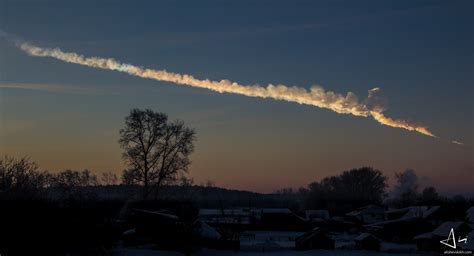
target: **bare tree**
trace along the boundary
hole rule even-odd
[[[4,158],[0,158],[0,193],[8,193],[11,195],[27,197],[37,193],[41,189],[49,186],[51,181],[51,176],[49,173],[38,170],[38,165],[34,162],[30,161],[26,156],[19,159],[7,156],[2,157]]]
[[[116,174],[112,172],[103,172],[101,178],[101,185],[107,186],[112,185],[117,185],[118,183],[118,178]]]
[[[88,187],[98,186],[97,176],[86,169],[82,171],[70,170],[69,169],[60,172],[54,175],[54,182],[53,186],[60,191],[60,196],[65,199],[65,198],[79,200],[85,200],[94,198],[97,196],[95,192]]]
[[[182,121],[169,122],[168,117],[165,113],[155,112],[149,109],[144,110],[136,109],[132,109],[130,113],[125,119],[125,128],[121,129],[119,142],[124,151],[123,158],[128,166],[128,169],[124,171],[122,178],[125,184],[138,184],[143,185],[143,196],[146,198],[153,190],[157,191],[158,188],[164,184],[177,180],[187,170],[190,163],[189,156],[194,151],[195,130],[186,127]]]
[[[97,178],[96,175],[92,174],[89,170],[86,169],[82,171],[81,172],[73,170],[66,170],[59,173],[55,176],[55,186],[60,187],[80,187],[97,186],[98,184]]]

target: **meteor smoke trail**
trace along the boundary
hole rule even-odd
[[[58,48],[43,48],[32,45],[28,43],[18,43],[17,46],[30,55],[41,57],[50,57],[67,62],[97,68],[117,71],[126,73],[134,76],[168,82],[195,87],[203,88],[222,93],[231,93],[243,95],[251,97],[270,98],[314,106],[321,108],[328,109],[340,114],[351,114],[355,116],[366,117],[372,117],[378,122],[384,125],[416,132],[433,137],[437,137],[425,127],[412,124],[404,120],[393,119],[385,116],[383,113],[384,109],[380,106],[372,102],[376,93],[381,89],[377,88],[369,90],[369,96],[364,102],[360,102],[354,93],[348,92],[345,96],[331,91],[325,91],[321,86],[312,86],[309,91],[304,88],[290,86],[269,84],[265,87],[258,85],[242,85],[238,83],[227,80],[214,81],[207,79],[197,79],[191,75],[174,73],[163,70],[157,70],[139,67],[129,64],[123,63],[111,58],[88,57],[70,52],[64,52]]]

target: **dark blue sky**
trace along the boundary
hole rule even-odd
[[[141,66],[191,74],[199,78],[228,79],[245,84],[280,83],[308,88],[315,83],[338,93],[354,92],[361,98],[365,98],[369,89],[378,86],[383,90],[388,106],[387,114],[426,125],[442,139],[435,139],[398,129],[381,126],[373,120],[338,114],[326,110],[284,102],[209,92],[202,89],[183,87],[60,62],[54,59],[36,58],[26,55],[5,39],[0,40],[0,96],[1,103],[0,152],[16,155],[29,155],[45,168],[57,170],[63,168],[91,168],[98,171],[112,169],[119,172],[122,167],[117,139],[124,117],[132,107],[147,107],[166,112],[173,118],[181,118],[198,130],[198,142],[190,175],[198,181],[209,179],[222,186],[268,191],[285,186],[299,186],[348,168],[369,165],[382,169],[389,175],[407,168],[414,168],[426,183],[433,183],[446,192],[473,192],[469,185],[474,183],[474,106],[473,99],[474,63],[474,3],[470,1],[148,1],[0,1],[0,29],[18,38],[43,47],[56,47],[90,56],[113,57],[121,61]],[[467,144],[461,147],[448,143],[454,138]],[[22,87],[31,89],[5,88],[7,84]],[[456,176],[471,177],[458,182]]]

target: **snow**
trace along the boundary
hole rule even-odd
[[[203,217],[208,216],[220,216],[224,215],[229,216],[249,216],[251,212],[249,210],[239,209],[209,209],[203,208],[199,210],[199,216]]]
[[[295,239],[301,235],[305,232],[297,232],[275,231],[247,231],[242,234],[240,240],[240,245],[242,250],[257,250],[259,251],[271,249],[274,250],[280,248],[295,248]]]
[[[366,214],[373,214],[371,213],[378,214],[382,213],[385,211],[384,208],[374,205],[367,205],[369,206],[362,207],[348,213],[345,215],[352,216],[358,216]]]
[[[467,219],[469,222],[474,223],[474,206],[472,207],[471,207],[466,211]]]
[[[128,235],[132,235],[136,233],[136,229],[130,229],[124,232],[123,233],[122,235],[127,236]]]
[[[166,219],[175,220],[177,221],[179,218],[175,215],[168,214],[160,212],[154,211],[145,210],[139,209],[133,209],[133,211],[144,213],[155,215]]]
[[[260,210],[263,212],[261,213],[274,213],[272,214],[279,213],[289,214],[293,213],[287,208],[264,208]]]
[[[417,248],[415,244],[402,244],[386,242],[382,242],[380,245],[380,249],[382,252],[395,253],[412,253],[416,252]],[[417,255],[424,255],[422,254],[414,254]]]
[[[200,226],[196,232],[198,233],[200,237],[213,240],[218,240],[221,236],[219,232],[215,230],[215,229],[204,222],[201,221],[199,222]]]
[[[184,254],[178,252],[170,251],[164,251],[147,249],[133,248],[117,248],[119,249],[115,249],[112,253],[112,255],[117,256],[183,256]]]
[[[329,212],[326,210],[306,210],[305,212],[305,216],[307,220],[318,219],[329,219],[330,217]]]
[[[455,230],[460,227],[463,223],[461,222],[453,222],[449,221],[443,223],[432,232],[433,234],[437,236],[444,237],[448,235],[451,229],[453,229]]]
[[[312,256],[316,255],[321,256],[374,256],[394,256],[417,255],[425,255],[423,254],[397,254],[376,252],[366,251],[342,250],[337,250],[333,251],[327,250],[317,250],[301,251],[287,250],[283,250],[268,252],[242,252],[222,251],[212,250],[206,249],[195,255],[204,256],[241,256],[289,256]]]
[[[433,233],[431,232],[427,232],[429,233],[425,233],[415,236],[414,238],[415,240],[420,239],[432,239],[433,237]]]
[[[390,253],[367,251],[343,250],[334,250],[336,251],[322,250],[296,251],[292,250],[283,250],[260,252],[245,252],[241,251],[237,252],[207,249],[203,249],[191,255],[200,256],[294,256],[312,256],[316,255],[321,256],[405,256],[430,255],[425,253]],[[182,256],[186,254],[170,251],[163,251],[144,249],[126,248],[122,248],[114,251],[111,255],[130,256]]]
[[[466,243],[458,243],[459,247],[466,250],[473,250],[474,252],[474,230],[467,235],[467,239]]]
[[[374,237],[375,239],[379,239],[374,236],[368,233],[361,233],[361,234],[354,238],[354,240],[359,241],[361,241],[371,237]]]

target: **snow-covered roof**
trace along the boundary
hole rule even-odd
[[[376,205],[366,205],[368,206],[361,207],[357,209],[346,214],[346,215],[351,216],[356,216],[362,214],[378,213],[382,213],[384,212],[384,208],[381,207]]]
[[[329,212],[326,210],[307,210],[306,209],[305,214],[306,219],[316,219],[314,218],[323,219],[329,219],[330,217]]]
[[[149,214],[158,216],[164,218],[172,220],[177,220],[179,219],[176,215],[168,214],[156,211],[152,211],[139,209],[134,208],[133,211]]]
[[[264,213],[282,213],[289,214],[293,212],[287,208],[265,208],[261,209],[261,212]]]
[[[474,206],[470,207],[466,212],[466,216],[468,221],[472,223],[474,223]]]
[[[356,237],[353,239],[356,241],[361,241],[366,239],[371,238],[378,240],[379,240],[378,238],[373,235],[369,233],[362,233],[360,234]]]
[[[443,237],[447,237],[450,233],[451,229],[458,230],[462,225],[466,225],[462,222],[457,222],[449,221],[443,223],[434,230],[431,232],[421,234],[414,237],[414,239],[429,239],[433,238],[433,236]],[[472,235],[474,235],[473,231],[472,233],[471,231]]]
[[[200,209],[199,212],[199,216],[203,217],[206,216],[217,216],[221,215],[234,216],[248,216],[250,213],[250,211],[245,209]]]
[[[221,236],[221,234],[215,229],[204,222],[200,221],[199,222],[199,227],[196,231],[202,239],[203,238],[214,240],[218,240]]]
[[[467,239],[466,243],[458,243],[458,246],[465,250],[470,250],[474,251],[474,230],[467,235]]]
[[[415,241],[417,239],[431,239],[433,237],[433,233],[431,232],[427,232],[429,233],[424,233],[416,236],[414,237]]]
[[[434,206],[430,207],[423,212],[423,218],[427,218],[428,217],[432,214],[439,210],[440,208],[440,206]]]
[[[440,209],[440,206],[430,206],[432,207],[426,206],[411,206],[413,207],[409,207],[397,209],[392,209],[385,212],[386,214],[401,213],[406,213],[399,219],[404,219],[423,218],[427,218]]]
[[[455,222],[449,221],[443,223],[435,229],[432,233],[437,236],[441,236],[442,237],[447,236],[452,228],[455,230],[459,228],[462,224],[463,226],[463,222]]]
[[[220,209],[200,209],[199,212],[199,216],[210,215],[215,215],[222,214],[222,210]]]

